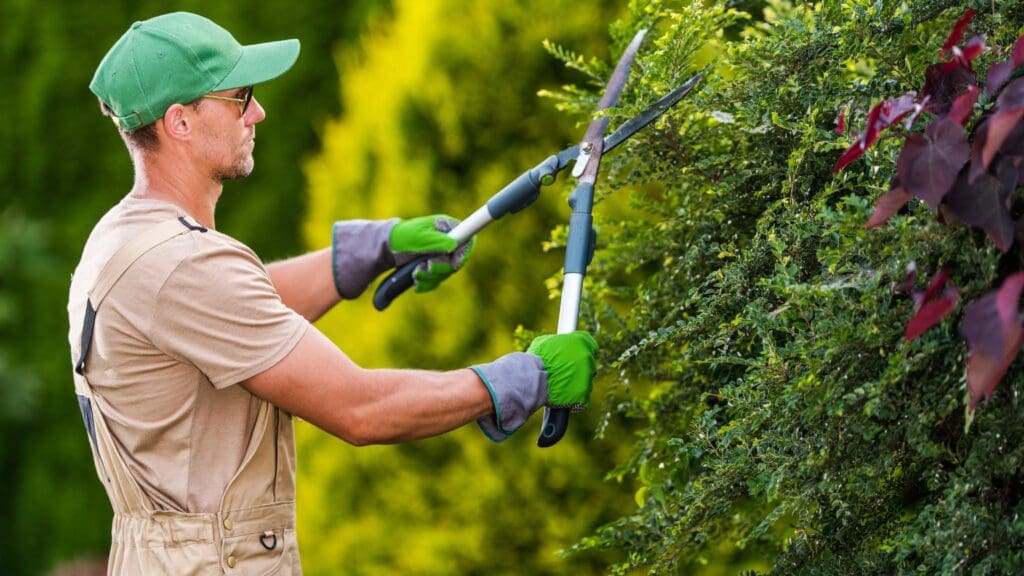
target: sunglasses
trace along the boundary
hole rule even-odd
[[[253,98],[254,87],[250,86],[244,89],[245,91],[242,97],[231,97],[212,95],[204,95],[203,98],[230,101],[241,104],[241,114],[244,115]]]

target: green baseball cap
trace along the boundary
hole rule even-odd
[[[115,123],[124,131],[131,131],[151,123],[162,117],[172,104],[192,102],[206,93],[248,86],[272,79],[284,73],[295,63],[300,50],[299,40],[293,39],[243,46],[226,30],[207,18],[187,12],[176,12],[133,23],[129,29],[112,47],[100,63],[90,84],[90,90],[112,109]]]

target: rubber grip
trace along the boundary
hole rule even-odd
[[[567,429],[571,410],[567,408],[554,408],[546,407],[541,431],[536,443],[539,447],[544,448],[552,446],[561,440]]]
[[[413,260],[396,269],[383,280],[378,286],[375,292],[373,300],[374,307],[379,311],[385,310],[391,303],[396,298],[408,289],[414,285],[413,273],[419,264],[427,260],[427,256],[423,255]]]

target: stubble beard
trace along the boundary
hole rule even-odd
[[[219,170],[213,175],[217,181],[222,182],[229,180],[237,180],[246,178],[251,174],[254,168],[254,158],[250,152],[235,160],[231,166]]]

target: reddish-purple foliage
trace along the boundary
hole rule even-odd
[[[983,229],[996,246],[1003,252],[1008,251],[1014,237],[1014,226],[1009,209],[1009,199],[1012,192],[1017,187],[1018,172],[1011,159],[1005,158],[999,162],[998,170],[993,174],[987,172],[972,182],[965,172],[961,172],[953,188],[946,196],[944,202],[946,212],[965,224]]]
[[[916,312],[907,325],[905,331],[905,341],[913,340],[941,321],[946,316],[956,308],[958,293],[956,286],[951,283],[947,286],[950,274],[947,269],[943,269],[934,277],[925,291],[913,293]]]
[[[972,69],[971,62],[981,54],[985,48],[985,40],[984,36],[977,36],[973,38],[963,47],[955,46],[952,51],[954,57],[954,61],[965,68]]]
[[[972,413],[982,400],[987,401],[1024,343],[1019,306],[1020,295],[1024,285],[1024,272],[1018,272],[1007,278],[999,289],[973,302],[967,306],[961,331],[968,343],[969,352],[968,363],[968,388],[969,398],[968,413]]]
[[[970,151],[962,126],[948,119],[940,118],[927,126],[924,134],[913,134],[907,137],[904,147],[897,162],[897,174],[904,188],[913,195],[925,201],[932,210],[937,210],[942,199],[953,186],[960,170],[968,160]]]
[[[948,112],[953,101],[976,83],[976,77],[973,71],[955,61],[930,65],[925,71],[925,82],[921,90],[921,95],[929,100],[925,105],[925,111],[938,115],[942,115]]]
[[[979,88],[975,85],[971,85],[966,92],[955,99],[948,113],[948,118],[964,127],[966,121],[972,114],[974,105],[977,101],[980,94]]]
[[[1010,59],[1006,61],[992,64],[988,70],[988,75],[986,81],[986,94],[991,95],[997,93],[1010,77],[1014,69],[1024,64],[1024,36],[1021,36],[1015,43],[1012,49]]]
[[[1015,66],[1012,62],[1008,61],[993,64],[989,67],[986,82],[985,92],[989,95],[995,94],[1000,88],[1009,78]]]
[[[1024,116],[1024,108],[1015,108],[1004,110],[998,110],[988,119],[984,143],[981,150],[981,169],[988,169],[996,155],[1005,142],[1010,134]]]
[[[835,133],[840,134],[844,134],[846,129],[846,124],[845,120],[848,107],[842,109],[839,114],[836,120],[836,127],[834,130]]]
[[[876,203],[875,208],[870,218],[865,224],[865,228],[873,228],[881,226],[886,222],[913,198],[913,195],[908,192],[901,186],[897,185],[892,188],[886,193],[879,197]]]
[[[911,261],[906,268],[904,276],[901,281],[893,283],[892,290],[895,294],[911,294],[917,277],[917,271],[916,262]],[[893,189],[897,188],[895,185]]]
[[[1023,37],[1018,38],[1013,47],[1011,57],[1012,66],[1015,68],[1024,64],[1024,35]]]
[[[970,8],[957,20],[942,47],[942,53],[945,54],[951,51],[954,47],[961,39],[966,28],[973,19],[975,12],[974,8]]]
[[[915,103],[916,93],[910,92],[900,97],[880,102],[873,107],[869,112],[865,129],[861,137],[850,146],[837,162],[832,172],[836,173],[849,164],[864,154],[867,149],[876,142],[881,132],[904,117],[915,109]]]
[[[1014,72],[1024,65],[1024,35],[1015,42],[1008,60],[990,65],[984,85],[987,97],[982,116],[972,121],[981,90],[971,64],[986,48],[984,36],[975,36],[962,46],[960,42],[975,13],[969,9],[954,25],[940,52],[944,61],[928,66],[919,99],[912,93],[876,104],[869,113],[864,133],[837,161],[834,174],[856,160],[877,140],[880,132],[909,113],[904,123],[909,133],[898,159],[891,189],[876,200],[875,208],[865,227],[880,227],[916,196],[940,214],[940,221],[947,224],[960,223],[982,229],[997,248],[1007,253],[1016,241],[1024,243],[1024,215],[1015,220],[1011,213],[1011,201],[1020,184],[1024,163],[1024,78],[1012,79]],[[1024,271],[1009,276],[998,290],[968,304],[961,329],[968,344],[968,414],[972,413],[980,402],[989,398],[1024,343],[1024,327],[1018,303],[1024,286]],[[957,307],[958,292],[944,269],[933,278],[926,291],[914,293],[915,310],[905,329],[905,339],[910,342],[935,325]],[[894,284],[894,291],[905,293],[912,288],[917,272],[911,268],[901,283]],[[914,132],[913,128],[921,111],[933,116],[922,132]]]

